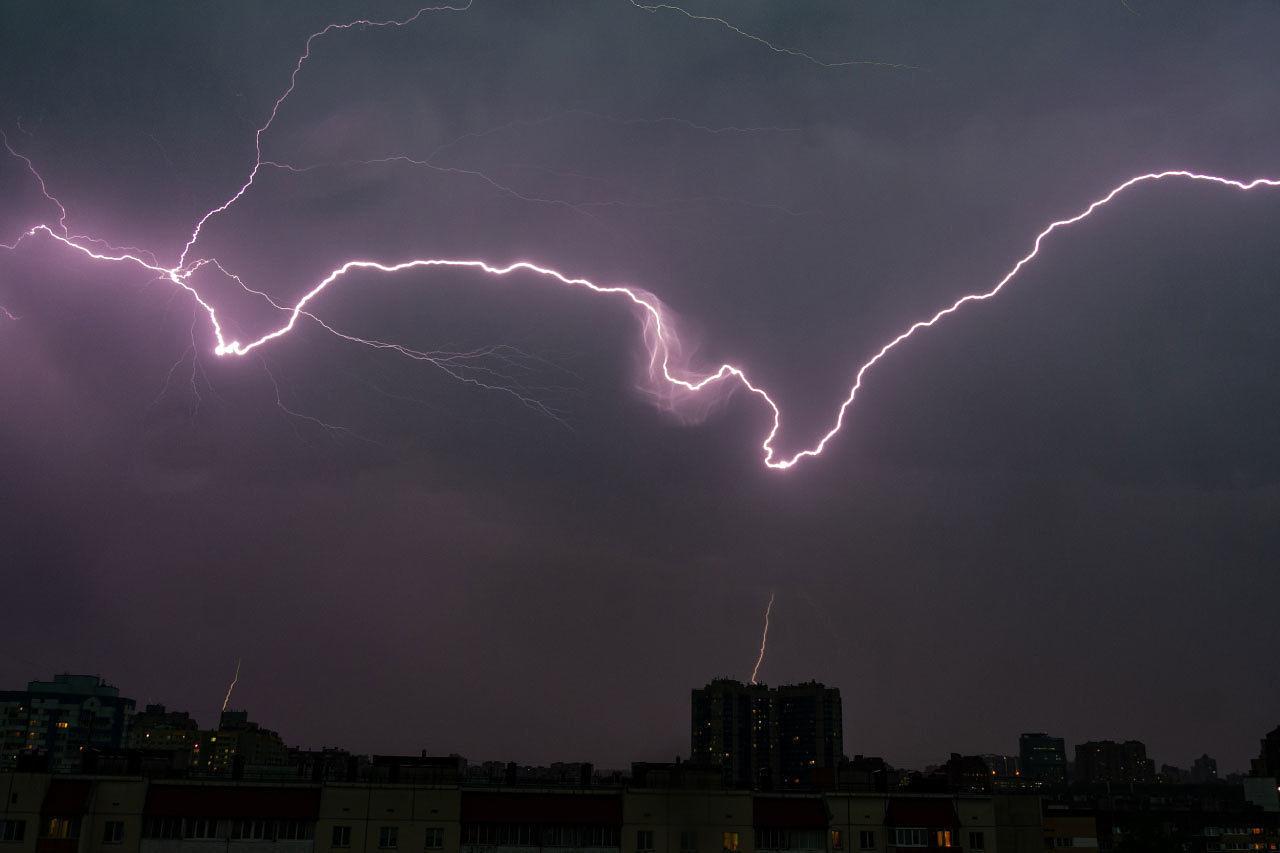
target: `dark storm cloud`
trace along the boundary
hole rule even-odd
[[[237,698],[295,742],[537,760],[587,758],[607,765],[687,751],[687,689],[717,674],[747,674],[769,590],[779,592],[762,676],[772,682],[818,677],[844,689],[849,749],[919,764],[955,751],[1012,751],[1018,731],[1045,727],[1069,738],[1145,737],[1158,760],[1182,764],[1203,749],[1236,768],[1275,720],[1274,619],[1280,474],[1274,233],[1280,196],[1171,184],[1141,188],[1050,243],[1012,289],[899,350],[871,373],[848,427],[820,460],[778,476],[757,461],[768,414],[747,394],[724,399],[699,426],[683,426],[637,394],[638,326],[625,307],[525,278],[495,281],[455,272],[354,276],[315,307],[342,329],[424,349],[515,344],[569,428],[502,395],[459,384],[434,368],[342,344],[309,327],[254,360],[219,361],[189,301],[127,269],[91,265],[39,242],[0,259],[0,301],[24,319],[0,328],[0,534],[6,544],[6,585],[30,604],[9,617],[9,683],[64,667],[101,671],[133,694],[212,715],[238,657],[245,658]],[[624,3],[488,3],[391,31],[353,31],[321,40],[264,144],[266,157],[299,166],[432,152],[448,173],[401,165],[329,166],[301,175],[267,169],[240,205],[210,224],[200,246],[282,300],[351,255],[534,258],[574,273],[646,287],[678,313],[698,364],[737,360],[784,405],[783,448],[800,449],[827,425],[856,365],[909,322],[999,278],[1042,228],[1137,172],[1181,166],[1235,176],[1276,175],[1279,10],[1268,4],[1140,4],[1060,4],[697,4],[825,59],[880,58],[917,69],[822,69],[677,15],[646,14]],[[252,133],[287,80],[304,37],[330,21],[403,14],[409,5],[325,5],[8,5],[0,14],[0,121],[68,204],[75,228],[176,258],[193,219],[238,187],[252,158]],[[18,164],[1,162],[3,241],[48,212]],[[369,730],[368,707],[391,692],[423,711]],[[271,314],[219,289],[242,332],[263,329]],[[674,122],[627,124],[607,116],[797,130],[709,134]],[[351,430],[334,434],[277,408],[275,377],[284,406]],[[1248,685],[1249,703],[1224,700],[1223,685]],[[531,202],[464,172],[481,171]]]

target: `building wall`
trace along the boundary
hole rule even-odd
[[[34,853],[37,839],[40,833],[40,816],[41,808],[51,777],[46,774],[26,774],[6,773],[0,775],[0,796],[4,797],[0,805],[0,819],[24,822],[23,840],[19,842],[0,842],[0,853]]]
[[[697,853],[722,853],[725,833],[737,833],[739,853],[755,853],[752,819],[752,795],[746,791],[670,790],[657,789],[653,790],[629,790],[623,796],[622,853],[637,853],[640,830],[653,831],[654,853],[681,853],[682,834],[694,833]]]
[[[1040,817],[1040,797],[1028,795],[1010,796],[960,795],[952,798],[957,818],[951,845],[968,853],[1040,853],[1044,848]],[[887,824],[887,806],[890,799],[883,794],[865,793],[828,793],[825,798],[831,817],[830,829],[840,831],[842,848],[845,853],[864,853],[860,844],[862,833],[873,833],[874,845],[868,849],[882,853],[899,849],[894,846],[893,828]],[[983,846],[979,848],[972,846],[970,833],[981,833]],[[832,842],[829,834],[828,850]]]
[[[322,789],[320,812],[315,835],[316,852],[374,853],[379,850],[380,831],[384,826],[396,829],[398,851],[424,852],[428,829],[443,829],[443,850],[458,852],[461,844],[461,790],[456,787],[424,787],[393,785],[328,784]],[[350,848],[340,848],[333,845],[335,827],[350,827]]]
[[[1046,849],[1051,847],[1058,849],[1063,847],[1089,849],[1098,849],[1099,843],[1096,819],[1092,816],[1077,815],[1067,816],[1046,815],[1043,819],[1043,844]]]
[[[146,783],[140,779],[102,779],[95,784],[88,805],[88,812],[82,821],[79,850],[83,853],[94,851],[122,853],[137,853],[142,849],[143,811],[146,794]],[[122,823],[123,835],[120,843],[107,843],[104,836],[109,822]]]
[[[865,848],[884,853],[889,847],[885,821],[887,798],[882,794],[829,794],[824,798],[831,817],[830,830],[840,831],[843,850],[849,853],[862,853]],[[874,847],[860,848],[860,835],[865,831],[874,835]]]
[[[997,848],[1001,853],[1027,853],[1043,850],[1042,815],[1042,802],[1039,796],[1010,794],[991,797],[996,828]]]

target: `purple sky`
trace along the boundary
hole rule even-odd
[[[498,281],[459,270],[355,275],[315,304],[322,318],[351,333],[432,351],[500,348],[467,369],[526,388],[564,421],[424,364],[335,340],[312,325],[245,360],[215,359],[207,320],[181,291],[127,266],[94,264],[41,237],[0,255],[0,303],[22,319],[0,323],[0,575],[8,592],[0,686],[68,670],[101,673],[129,694],[214,719],[238,657],[245,660],[233,703],[299,745],[616,765],[688,754],[688,690],[717,675],[748,676],[770,591],[777,591],[762,680],[825,680],[844,694],[847,749],[911,766],[942,761],[948,752],[1014,752],[1019,731],[1146,740],[1155,760],[1184,766],[1205,750],[1227,771],[1245,767],[1280,706],[1275,601],[1280,591],[1280,392],[1276,387],[1280,193],[1167,183],[1140,189],[1050,243],[1012,289],[898,350],[870,375],[847,426],[821,459],[780,475],[758,463],[769,412],[740,391],[676,418],[636,387],[643,351],[634,312],[524,275]],[[876,59],[915,67],[821,67],[673,12],[649,14],[626,3],[477,2],[468,12],[431,14],[402,29],[344,31],[319,40],[262,148],[267,159],[320,168],[300,175],[267,168],[240,203],[205,228],[196,255],[217,257],[282,302],[351,256],[527,259],[653,292],[674,312],[694,365],[743,364],[784,408],[780,450],[798,451],[824,430],[858,365],[907,324],[999,279],[1040,230],[1136,173],[1180,167],[1240,178],[1280,175],[1280,9],[1269,3],[998,4],[698,2],[686,6],[825,60]],[[32,1],[0,8],[0,126],[67,205],[73,230],[148,249],[173,264],[196,219],[240,187],[253,160],[253,134],[284,87],[307,35],[334,21],[411,15],[413,3],[196,3],[159,11],[137,2],[68,9]],[[19,160],[0,157],[0,243],[57,216]],[[208,292],[241,334],[265,331],[274,314],[211,277]],[[425,158],[450,171],[348,162],[396,154]]]

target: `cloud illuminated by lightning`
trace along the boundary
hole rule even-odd
[[[215,341],[214,354],[225,357],[243,357],[292,333],[304,317],[349,341],[376,348],[387,348],[414,359],[422,355],[402,346],[341,333],[319,320],[310,309],[322,293],[358,270],[388,274],[440,268],[461,269],[499,278],[533,278],[619,300],[634,309],[641,323],[641,337],[648,354],[648,390],[673,408],[679,400],[718,387],[740,386],[761,400],[772,414],[771,426],[760,444],[763,462],[769,469],[787,470],[802,460],[820,455],[841,429],[869,371],[894,349],[914,335],[937,324],[969,303],[987,300],[999,294],[1039,253],[1044,240],[1055,232],[1082,221],[1126,191],[1141,184],[1175,180],[1202,182],[1243,191],[1280,187],[1280,178],[1242,180],[1183,170],[1166,170],[1136,175],[1115,186],[1072,216],[1051,222],[1036,235],[1029,250],[991,287],[962,296],[927,318],[914,323],[889,340],[855,370],[850,390],[837,408],[830,427],[808,447],[787,456],[774,447],[782,428],[781,411],[769,392],[750,380],[743,368],[727,362],[710,371],[695,369],[684,357],[672,314],[656,296],[632,284],[604,284],[525,259],[494,261],[477,258],[414,258],[391,260],[358,257],[347,260],[320,279],[291,306],[280,305],[260,291],[252,290],[213,258],[188,261],[206,223],[228,209],[247,193],[264,164],[262,138],[297,85],[298,75],[311,54],[313,42],[331,31],[363,27],[405,26],[429,11],[463,11],[471,5],[425,7],[406,19],[377,22],[364,20],[329,25],[307,37],[304,51],[295,64],[286,89],[274,102],[267,120],[255,131],[255,160],[244,183],[231,196],[199,218],[173,267],[163,265],[152,253],[129,247],[113,247],[101,240],[69,234],[66,207],[52,194],[34,164],[3,139],[9,154],[23,161],[50,203],[58,208],[57,226],[42,223],[25,230],[7,249],[41,234],[95,261],[132,264],[163,278],[186,292],[207,315]],[[279,325],[253,340],[229,338],[217,310],[192,279],[197,271],[213,264],[251,293],[267,298],[286,316]],[[710,19],[775,50],[818,62],[812,56],[769,44],[717,18]],[[701,21],[705,19],[669,5],[643,6],[633,0],[633,4],[648,11],[671,8]]]

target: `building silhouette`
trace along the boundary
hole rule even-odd
[[[1064,785],[1067,780],[1067,766],[1064,740],[1042,732],[1022,734],[1019,739],[1019,763],[1022,776],[1029,781],[1050,785]]]
[[[1280,725],[1265,735],[1261,742],[1260,756],[1251,760],[1251,776],[1280,778]]]
[[[178,752],[189,752],[199,736],[199,725],[188,712],[168,711],[164,704],[148,704],[143,711],[133,717],[125,741],[126,748]]]
[[[691,693],[691,751],[693,763],[720,766],[727,786],[764,790],[811,790],[821,779],[832,778],[843,757],[843,717],[839,690],[816,682],[771,687],[761,684],[746,684],[732,679],[717,679]]]
[[[1205,753],[1199,758],[1195,759],[1191,768],[1190,779],[1193,783],[1205,784],[1219,781],[1217,761]]]
[[[191,764],[194,771],[211,775],[225,775],[242,776],[249,767],[261,774],[269,768],[285,768],[288,763],[288,750],[277,732],[262,727],[249,719],[246,711],[228,710],[221,712],[218,729],[209,731],[201,731],[192,746]]]
[[[1075,781],[1084,784],[1092,784],[1114,782],[1155,782],[1154,762],[1147,756],[1145,744],[1136,740],[1120,742],[1108,740],[1086,742],[1075,747]]]

